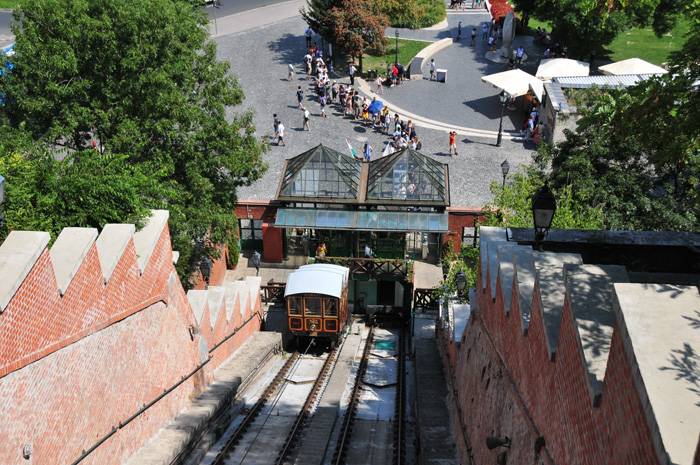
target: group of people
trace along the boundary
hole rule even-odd
[[[523,137],[526,145],[532,143],[537,144],[542,136],[545,128],[543,123],[539,120],[539,106],[533,105],[531,109],[527,120],[522,130],[520,131],[521,137]]]
[[[449,8],[457,10],[460,9],[464,11],[466,7],[467,0],[451,0]],[[487,8],[485,1],[481,0],[471,0],[471,8],[476,9]]]

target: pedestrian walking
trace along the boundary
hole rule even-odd
[[[312,30],[310,27],[308,27],[305,32],[306,40],[306,47],[307,49],[311,47],[311,43],[313,31]]]
[[[350,86],[354,86],[354,75],[356,71],[356,66],[355,68],[354,63],[351,63],[349,69]]]
[[[488,39],[489,51],[493,52],[494,50],[494,44],[495,40],[493,36],[494,35],[490,35]]]
[[[452,131],[449,134],[449,153],[450,157],[452,154],[452,150],[454,150],[454,155],[456,156],[458,155],[457,151],[456,142],[456,132]]]
[[[275,140],[278,144],[279,146],[278,138],[279,140],[279,119],[277,115],[278,114],[273,114],[273,126],[275,134]]]
[[[284,140],[285,132],[285,128],[281,121],[279,121],[278,124],[278,141],[277,143],[278,147],[281,143],[284,147],[286,144]]]
[[[482,42],[488,38],[488,35],[489,29],[488,25],[485,21],[482,26]]]
[[[383,78],[381,74],[379,74],[376,81],[377,90],[376,91],[377,94],[383,95]]]
[[[298,91],[297,89],[296,95],[298,100],[298,104],[301,109],[304,109],[304,107],[302,103],[305,97],[304,93],[301,87],[302,86],[298,86]]]
[[[399,71],[398,72],[397,64],[395,63],[392,68],[392,83],[391,87],[394,87],[397,83],[397,79]]]
[[[292,63],[293,62],[289,62],[288,67],[288,81],[294,81],[294,67]]]
[[[517,50],[516,57],[516,65],[520,65],[524,54],[524,48],[525,47],[519,46]]]
[[[430,68],[430,76],[429,80],[432,80],[434,77],[435,79],[435,64],[434,59],[431,59]]]
[[[471,32],[471,39],[470,46],[475,46],[475,39],[477,34],[477,30],[474,26]]]
[[[332,95],[331,100],[332,102],[336,102],[338,98],[339,90],[341,86],[338,85],[337,81],[333,81],[333,83],[331,87],[332,91]]]
[[[457,40],[458,42],[461,38],[462,28],[462,21],[460,20],[458,24],[457,35],[456,41]]]
[[[327,97],[326,95],[322,95],[319,99],[320,106],[321,110],[321,114],[322,114],[324,118],[328,116],[327,115],[325,111],[325,109],[327,102]]]
[[[310,111],[309,113],[308,109],[304,109],[303,118],[303,125],[302,129],[306,129],[306,130],[310,131],[309,121],[310,117]]]

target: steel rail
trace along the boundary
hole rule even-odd
[[[399,343],[397,355],[397,376],[394,429],[393,433],[394,439],[394,450],[392,463],[395,465],[403,465],[405,462],[405,440],[404,419],[406,397],[405,374],[405,335],[403,329],[399,333]]]
[[[275,463],[277,465],[283,464],[298,439],[299,434],[307,419],[315,402],[320,390],[327,378],[333,362],[337,357],[341,346],[336,346],[329,354],[307,398],[303,407],[297,416],[295,423],[293,427],[288,434],[284,446],[280,452]]]
[[[229,439],[221,452],[216,458],[212,465],[222,465],[228,453],[232,451],[239,440],[252,423],[253,419],[257,416],[272,395],[278,388],[283,379],[301,354],[297,351],[291,356],[279,371],[271,383],[267,387],[256,403],[247,414],[243,421],[238,427],[234,433]]]
[[[356,412],[359,402],[360,390],[367,367],[374,334],[374,326],[370,326],[370,330],[367,337],[361,361],[358,368],[352,394],[343,421],[340,438],[337,444],[333,458],[333,463],[336,465],[344,464],[350,437],[354,423]]]

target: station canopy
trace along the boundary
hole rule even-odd
[[[315,199],[320,197],[331,200],[340,199],[357,199],[360,179],[360,163],[352,157],[324,146],[320,145],[287,161],[277,194],[277,199],[304,200]]]
[[[367,163],[320,145],[286,161],[276,197],[281,206],[277,211],[276,227],[292,228],[339,229],[354,230],[449,232],[445,209],[450,205],[448,166],[411,149],[406,149]]]

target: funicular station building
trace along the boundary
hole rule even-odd
[[[354,306],[373,311],[386,311],[408,308],[413,297],[413,272],[415,259],[437,263],[442,243],[451,233],[448,208],[450,204],[448,166],[411,149],[406,149],[370,162],[360,162],[351,156],[320,145],[286,161],[274,201],[257,204],[242,201],[236,212],[240,218],[242,249],[263,251],[263,260],[267,262],[283,262],[295,265],[317,262],[342,264],[350,269],[349,299]],[[326,257],[316,257],[319,244],[326,244]],[[471,215],[467,220],[472,227],[478,215]],[[365,257],[366,245],[372,250],[371,258]]]

